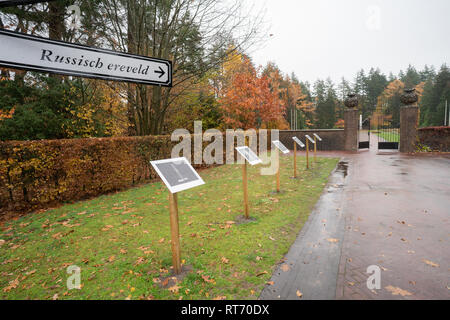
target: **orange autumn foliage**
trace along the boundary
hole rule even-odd
[[[284,106],[277,93],[271,90],[271,80],[265,76],[259,76],[256,70],[251,64],[250,59],[244,58],[243,63],[242,71],[235,73],[232,79],[231,85],[226,87],[223,94],[220,98],[219,101],[223,115],[223,120],[228,127],[245,129],[258,128],[273,128],[279,124],[283,124],[283,117],[285,110]]]

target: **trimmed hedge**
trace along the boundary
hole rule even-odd
[[[420,145],[425,146],[431,149],[431,151],[450,152],[450,127],[428,127],[426,128],[422,128],[418,130],[418,134],[419,140]]]
[[[152,174],[149,167],[149,159],[165,158],[171,151],[170,135],[161,137],[144,137],[122,138],[55,140],[49,140],[22,142],[0,142],[0,214],[9,211],[27,211],[56,203],[83,199],[129,187],[152,178]]]
[[[171,142],[171,136],[147,136],[143,137],[102,138],[61,140],[15,141],[0,142],[0,220],[38,209],[47,208],[65,202],[70,202],[86,199],[100,195],[125,189],[157,178],[156,174],[150,164],[150,160],[166,159],[171,157],[172,148],[180,142]],[[203,141],[203,149],[211,143]],[[209,165],[193,165],[198,169]],[[193,146],[194,136],[191,137],[193,153]],[[223,136],[224,143],[227,141]],[[224,145],[224,154],[226,149]]]

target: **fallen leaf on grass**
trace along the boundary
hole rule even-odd
[[[137,265],[143,264],[145,262],[145,258],[141,257],[139,257],[136,261],[134,265],[136,266]]]
[[[102,231],[108,231],[112,228],[114,228],[114,226],[110,225],[109,225],[105,226],[105,227],[100,230]]]
[[[401,288],[390,286],[384,288],[389,291],[393,295],[398,296],[396,295],[406,296],[410,296],[413,294],[405,290],[401,289]]]
[[[213,300],[226,300],[226,296],[218,296],[212,299]]]
[[[113,262],[115,259],[115,255],[111,256],[108,258],[109,263],[110,262]]]
[[[1,239],[0,240],[0,247],[6,243],[6,241]]]
[[[208,283],[213,283],[214,285],[215,281],[216,280],[209,278],[211,277],[203,275],[201,276],[204,281]]]
[[[52,300],[58,300],[58,296],[59,298],[58,294],[55,294],[52,298]]]
[[[13,289],[17,288],[19,284],[19,281],[17,277],[15,280],[10,281],[8,286],[4,288],[3,287],[3,292],[8,292],[12,290]]]
[[[33,270],[26,273],[27,277],[28,276],[33,274],[36,273],[36,270]]]
[[[127,252],[127,250],[125,249],[120,249],[120,253],[122,254],[126,254]]]
[[[157,242],[162,243],[166,240],[163,238],[161,239]]]
[[[258,277],[262,276],[263,275],[268,274],[268,272],[266,271],[262,271],[264,272],[261,272],[255,275]]]
[[[426,264],[436,268],[439,268],[440,266],[440,265],[431,261],[425,259],[422,261],[426,263]]]
[[[179,292],[179,290],[181,287],[175,284],[175,285],[167,289],[171,292],[174,293],[175,293],[175,294]]]
[[[222,257],[221,262],[225,264],[228,264],[229,263],[229,259],[228,259],[224,257]]]

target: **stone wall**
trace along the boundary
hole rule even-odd
[[[317,150],[328,151],[344,150],[344,129],[319,129],[317,130],[308,130],[286,131],[280,131],[280,140],[285,146],[291,150],[295,149],[294,148],[294,142],[292,137],[297,136],[302,142],[306,144],[306,140],[305,135],[308,135],[314,138],[313,135],[315,133],[321,137],[323,141],[318,143]],[[298,147],[299,152],[302,148]],[[311,145],[311,151],[313,148]]]
[[[422,128],[418,130],[419,143],[423,146],[429,147],[432,151],[450,152],[450,127],[429,127],[427,128]]]

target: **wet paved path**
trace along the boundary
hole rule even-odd
[[[450,156],[409,156],[391,152],[379,154],[373,145],[371,150],[352,154],[323,153],[323,156],[340,156],[348,165],[348,175],[344,177],[345,167],[334,172],[322,196],[284,261],[274,273],[271,280],[275,284],[266,287],[261,294],[261,299],[299,299],[297,292],[302,293],[302,299],[450,299]],[[368,290],[366,282],[369,276],[366,272],[371,265],[378,266],[381,272],[381,290]]]

